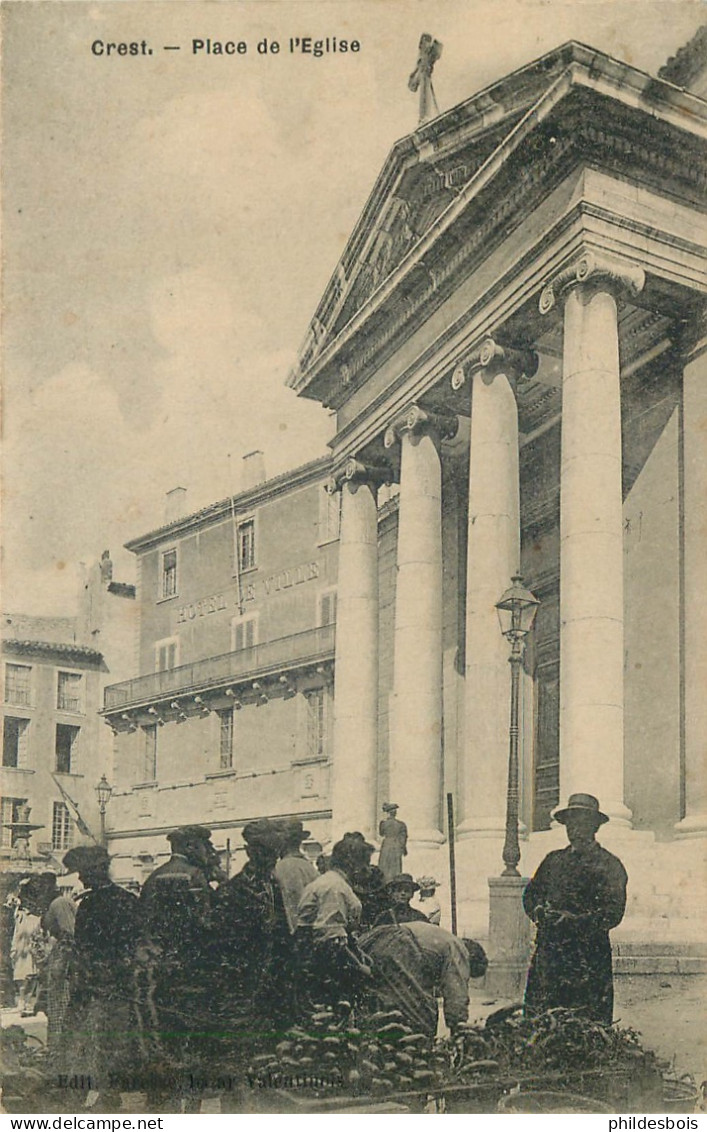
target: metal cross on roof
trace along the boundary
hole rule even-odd
[[[439,111],[431,79],[434,64],[442,54],[442,44],[427,33],[423,33],[419,42],[417,66],[408,79],[408,87],[413,92],[419,91],[419,124],[425,123],[432,116],[432,106],[436,115]]]

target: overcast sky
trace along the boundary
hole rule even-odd
[[[392,143],[416,125],[416,97],[406,90],[421,31],[430,31],[445,45],[433,79],[442,111],[572,37],[653,73],[705,20],[704,4],[679,0],[584,3],[580,0],[430,0],[258,0],[240,2],[4,2],[3,23],[4,533],[4,610],[71,613],[76,565],[110,547],[120,579],[131,580],[132,562],[122,542],[163,523],[164,493],[177,484],[187,487],[192,511],[239,487],[241,455],[263,448],[269,476],[324,453],[333,424],[323,408],[298,399],[283,385],[308,323]],[[360,39],[359,54],[259,57],[257,40],[307,35]],[[192,38],[247,40],[246,56],[191,55]],[[145,41],[152,56],[96,57],[92,42]]]

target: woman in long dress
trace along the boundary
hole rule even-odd
[[[399,807],[393,803],[385,803],[382,808],[387,817],[380,821],[379,834],[382,839],[379,861],[379,867],[383,873],[387,882],[402,873],[402,859],[407,853],[407,827],[404,822],[398,820],[396,816]]]
[[[34,914],[21,903],[15,910],[14,927],[11,948],[11,957],[17,1004],[23,1017],[32,1014],[33,997],[37,981],[37,970],[32,945],[32,938],[39,927],[40,921],[39,916]]]

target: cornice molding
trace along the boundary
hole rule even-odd
[[[376,287],[349,322],[330,339],[320,335],[317,349],[293,371],[288,382],[299,394],[318,382],[327,370],[338,372],[340,396],[345,399],[347,392],[384,343],[394,337],[405,323],[480,246],[487,247],[492,230],[501,221],[508,230],[518,205],[560,160],[571,157],[573,164],[597,161],[610,166],[618,161],[624,166],[638,166],[693,187],[702,200],[707,179],[703,161],[686,159],[678,146],[651,145],[630,121],[623,132],[579,117],[564,128],[558,122],[544,139],[542,125],[572,88],[598,94],[602,85],[595,70],[596,54],[588,75],[584,58],[571,63],[475,173],[434,224],[413,247],[387,279]],[[435,245],[461,220],[464,212],[502,172],[525,139],[537,147],[531,162],[521,166],[508,191],[498,190],[481,223],[458,240],[459,252],[435,262]],[[680,91],[694,112],[675,105],[676,91],[665,83],[665,114],[653,114],[657,129],[678,129],[695,144],[704,145],[704,101]],[[619,72],[631,70],[609,59],[599,68],[621,110],[629,114],[646,110],[648,76],[635,75],[635,82],[615,85]],[[365,346],[344,357],[347,348],[365,325],[389,306],[395,295],[394,309],[390,310],[381,339],[367,326]],[[428,293],[411,296],[410,276],[421,267],[429,277]],[[396,294],[404,277],[408,277],[405,299]],[[336,408],[337,394],[327,402]]]
[[[584,250],[581,255],[559,271],[551,281],[544,286],[539,299],[539,310],[542,315],[548,314],[556,305],[557,297],[574,285],[589,284],[610,289],[613,292],[623,292],[634,297],[642,291],[645,284],[645,271],[640,266],[622,258],[615,257],[592,249]]]

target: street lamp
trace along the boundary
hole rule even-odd
[[[107,780],[104,773],[96,787],[96,792],[98,797],[100,818],[100,825],[101,845],[105,846],[106,840],[105,817],[107,805],[110,800],[113,791],[113,787]]]
[[[503,876],[519,876],[518,865],[521,856],[518,835],[519,785],[519,722],[520,668],[522,663],[525,639],[533,624],[539,603],[538,599],[522,585],[522,577],[518,574],[513,576],[511,586],[496,604],[502,633],[511,643],[512,647],[509,659],[511,666],[511,695],[509,737],[509,751],[505,837],[502,856],[504,864]]]

